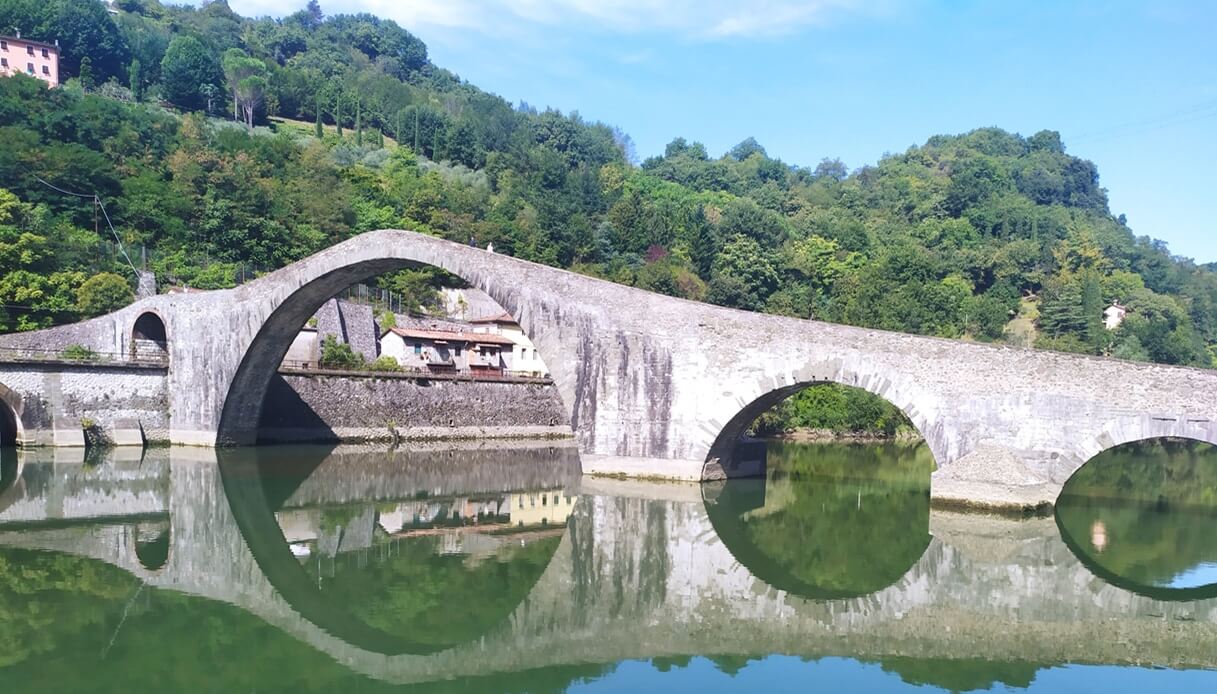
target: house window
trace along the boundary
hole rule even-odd
[[[8,68],[8,63],[7,58],[0,58],[0,67]]]
[[[415,343],[414,346],[414,354],[417,355],[421,355],[422,351],[422,347],[421,343]]]
[[[35,74],[34,64],[32,63],[28,63],[27,66],[27,72],[32,75]]]
[[[8,50],[8,46],[7,41],[1,40],[0,41],[0,50],[6,51]]]
[[[27,46],[27,53],[28,55],[32,56],[34,55],[34,51],[33,46]]]
[[[46,75],[50,74],[49,70],[49,66],[43,65],[41,68],[42,74]]]
[[[49,56],[48,49],[44,48],[41,49],[41,54],[43,58],[49,58]]]

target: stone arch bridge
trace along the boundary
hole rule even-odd
[[[0,399],[17,421],[15,435],[30,443],[53,443],[61,428],[78,428],[82,417],[97,426],[126,425],[147,438],[201,446],[249,444],[255,440],[264,393],[297,330],[322,303],[342,289],[368,277],[409,266],[436,265],[486,292],[518,320],[549,364],[588,470],[685,479],[711,479],[732,472],[726,453],[757,413],[804,386],[824,382],[857,386],[898,405],[925,438],[936,460],[935,495],[973,495],[973,487],[995,485],[1055,496],[1054,490],[1095,453],[1123,442],[1171,435],[1217,443],[1217,372],[917,336],[745,312],[663,296],[411,232],[384,230],[366,233],[235,289],[153,296],[109,315],[72,325],[0,338],[0,354],[82,345],[98,352],[136,356],[110,364],[37,364],[0,359]],[[168,359],[142,359],[160,348]]]

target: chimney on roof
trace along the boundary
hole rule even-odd
[[[15,34],[15,38],[19,38],[18,39],[21,37],[20,30],[15,28],[14,30]]]

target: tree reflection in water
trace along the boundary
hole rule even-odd
[[[929,478],[934,462],[925,445],[789,444],[769,443],[766,480],[733,480],[707,485],[703,492],[709,516],[718,534],[731,553],[758,578],[776,588],[808,598],[825,599],[855,597],[869,594],[894,584],[917,562],[929,544]]]
[[[220,451],[219,458],[226,494],[241,532],[263,573],[292,607],[309,621],[349,643],[383,654],[430,653],[476,639],[506,621],[540,578],[558,546],[575,497],[550,489],[532,494],[517,486],[536,477],[535,470],[553,470],[559,481],[570,466],[579,471],[573,449],[540,448],[515,454],[498,472],[497,489],[514,490],[431,497],[427,487],[409,483],[413,472],[427,465],[444,469],[449,477],[503,457],[502,451],[461,451],[438,455],[425,451],[396,451],[372,456],[389,473],[378,475],[364,469],[369,484],[355,502],[300,505],[288,500],[313,476],[329,479],[351,473],[350,460],[321,446]]]
[[[335,604],[341,604],[365,624],[388,633],[410,633],[416,642],[441,649],[477,639],[505,620],[537,583],[561,541],[562,526],[538,533],[490,534],[483,536],[483,543],[494,545],[481,550],[445,552],[444,538],[433,535],[393,538],[379,533],[368,548],[326,557],[303,559],[302,567],[316,580],[323,597]]]
[[[1193,600],[1217,595],[1217,534],[1212,531],[1217,518],[1217,448],[1204,443],[1172,439],[1157,439],[1118,446],[1097,456],[1077,471],[1064,487],[1056,508],[1056,520],[1062,537],[1073,552],[1093,573],[1118,586],[1159,599]]]

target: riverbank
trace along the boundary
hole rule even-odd
[[[922,441],[923,437],[913,428],[903,428],[891,433],[883,431],[851,431],[822,428],[799,427],[767,436],[766,438],[783,442],[804,443],[914,443]]]

